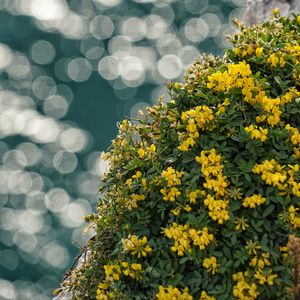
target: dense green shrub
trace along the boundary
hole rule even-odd
[[[300,36],[300,15],[289,18],[277,17],[261,25],[246,29],[239,23],[240,33],[230,39],[234,49],[227,50],[223,58],[205,56],[196,61],[187,72],[184,83],[173,83],[168,85],[171,101],[149,108],[146,115],[140,120],[124,120],[119,127],[119,133],[105,157],[110,161],[110,169],[105,176],[97,213],[86,217],[96,231],[96,236],[88,245],[91,254],[87,263],[78,270],[74,270],[67,287],[74,291],[77,299],[225,299],[290,299],[293,279],[287,245],[289,234],[299,235],[300,221],[299,205],[300,193]]]

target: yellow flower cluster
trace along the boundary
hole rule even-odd
[[[249,46],[251,47],[245,47],[242,49],[236,47],[233,49],[235,54],[240,56],[244,57],[248,55],[252,55],[253,53],[253,47]]]
[[[250,281],[250,275],[248,271],[244,272],[239,272],[233,275],[233,279],[236,283],[233,287],[233,295],[236,299],[243,300],[255,300],[259,295],[258,287],[257,287],[256,283]]]
[[[218,259],[214,256],[210,256],[212,257],[206,258],[204,259],[203,263],[203,267],[207,269],[207,271],[213,274],[213,275],[218,272],[219,263],[218,265],[217,260]]]
[[[294,164],[296,165],[289,165],[289,169],[287,172],[289,176],[287,183],[291,189],[292,193],[297,197],[300,197],[300,190],[299,173],[299,168],[300,168],[299,164]],[[296,180],[295,178],[296,176]]]
[[[222,156],[217,154],[216,149],[212,148],[212,149],[208,151],[204,150],[201,151],[200,155],[195,158],[197,162],[201,164],[201,172],[204,176],[206,182],[202,185],[207,189],[212,190],[219,196],[224,196],[226,193],[226,189],[228,185],[227,178],[226,176],[223,176],[223,167],[222,160],[223,160]]]
[[[186,128],[188,135],[186,138],[185,134],[179,137],[183,140],[178,149],[182,151],[188,151],[195,143],[195,139],[199,137],[199,131],[207,129],[209,129],[208,126],[214,118],[213,112],[210,107],[203,105],[205,106],[196,106],[195,108],[185,112],[183,112],[181,118],[183,122],[187,123]]]
[[[141,179],[140,181],[144,189],[146,190],[147,186],[147,182],[145,178],[142,178],[143,175],[141,171],[136,171],[136,172],[132,177],[132,178],[127,179],[125,183],[129,188],[132,188],[133,186],[133,180],[137,179],[135,180]]]
[[[152,143],[149,147],[143,148],[142,147],[138,149],[138,152],[139,158],[143,159],[146,158],[150,159],[155,152],[156,150],[156,146],[153,144]]]
[[[186,138],[186,135],[184,134],[179,133],[179,140],[181,140],[181,143],[178,147],[179,150],[184,152],[189,150],[189,149],[195,145],[195,139],[191,137]]]
[[[179,172],[174,169],[175,168],[169,167],[164,171],[162,173],[162,179],[163,177],[167,184],[167,188],[163,188],[159,191],[162,193],[164,201],[169,201],[173,202],[175,201],[177,197],[181,195],[181,193],[177,187],[175,187],[181,184],[181,179],[179,179],[183,176],[183,172]]]
[[[243,229],[241,230],[246,230],[249,226],[247,222],[247,221],[248,220],[243,217],[239,218],[237,217],[235,221],[236,226],[235,229],[238,230]]]
[[[108,291],[109,285],[108,283],[104,282],[100,282],[97,289],[96,296],[96,300],[106,300],[113,299],[114,297],[113,293]]]
[[[249,266],[253,268],[255,273],[254,272],[254,277],[258,282],[261,285],[267,284],[271,286],[274,284],[274,279],[278,277],[278,275],[276,274],[272,274],[272,270],[273,269],[267,268],[271,266],[270,257],[270,253],[264,252],[263,252],[259,255],[257,254],[257,250],[260,250],[261,247],[254,242],[254,243],[250,241],[247,246],[248,252],[250,255],[254,255],[251,259],[249,263]]]
[[[250,126],[246,127],[245,126],[245,131],[250,135],[251,139],[257,139],[263,142],[267,139],[268,130],[267,128],[259,127],[256,125],[251,124]]]
[[[289,218],[290,222],[294,229],[300,228],[300,217],[298,217],[297,211],[299,211],[299,208],[296,208],[292,205],[291,205],[288,210],[289,212]]]
[[[209,233],[207,227],[204,227],[203,230],[198,230],[191,228],[188,224],[182,225],[176,224],[178,223],[173,222],[172,225],[164,230],[164,234],[170,239],[173,239],[175,242],[171,249],[173,252],[177,252],[178,256],[183,256],[185,252],[191,252],[192,248],[192,244],[199,247],[200,250],[204,250],[209,243],[214,240],[214,235]]]
[[[127,239],[122,239],[121,241],[123,245],[123,249],[126,251],[130,251],[133,256],[137,256],[139,258],[143,256],[146,257],[148,253],[149,253],[153,250],[152,249],[148,244],[147,246],[148,241],[146,236],[145,236],[140,239],[135,235],[129,235]]]
[[[229,201],[227,200],[218,200],[213,197],[214,196],[208,195],[207,194],[207,198],[204,200],[204,204],[208,207],[209,211],[209,215],[212,219],[212,220],[216,221],[220,224],[223,224],[225,220],[226,221],[229,220],[229,210],[228,212]]]
[[[202,291],[200,296],[199,300],[216,300],[216,298],[212,296],[207,295],[206,291]]]
[[[181,179],[179,179],[183,176],[183,172],[176,171],[173,167],[168,167],[167,170],[163,171],[162,173],[162,177],[166,180],[168,188],[169,187],[170,187],[182,184],[181,183]]]
[[[295,88],[290,88],[285,94],[281,96],[280,100],[280,104],[282,105],[290,103],[296,99],[296,98],[300,97],[300,91],[299,91]],[[300,49],[300,46],[299,47]]]
[[[208,80],[207,87],[214,90],[218,92],[222,92],[229,91],[231,88],[236,87],[241,87],[243,86],[243,82],[242,78],[250,76],[252,73],[249,65],[244,62],[246,61],[242,61],[237,64],[229,64],[228,66],[228,70],[223,72],[219,71],[218,71],[214,73],[210,76],[208,76]]]
[[[169,227],[164,230],[164,234],[170,239],[174,239],[175,242],[171,249],[173,252],[177,252],[178,256],[183,256],[185,251],[186,252],[191,252],[191,241],[189,237],[188,230],[189,232],[189,225],[187,224],[183,225],[179,225],[179,224],[173,222],[172,226]]]
[[[247,45],[246,48],[244,44],[244,47],[241,49],[236,47],[233,49],[235,54],[240,56],[244,57],[248,55],[253,55],[254,51],[256,56],[257,57],[259,58],[263,56],[264,49],[261,47],[253,48],[255,47]]]
[[[255,208],[255,207],[264,204],[266,200],[267,199],[258,194],[253,194],[255,195],[245,197],[242,202],[242,205],[245,207]]]
[[[295,64],[299,64],[300,60],[300,48],[299,44],[295,44],[293,45],[290,43],[288,43],[284,48],[283,50],[287,53],[291,55],[292,59],[292,63]],[[299,18],[299,17],[300,16],[296,17]]]
[[[120,276],[123,274],[137,280],[140,279],[143,272],[141,264],[137,263],[130,264],[126,262],[121,262],[121,264],[112,264],[104,265],[104,269],[107,281],[115,281],[120,280]]]
[[[189,236],[195,246],[198,246],[200,250],[204,250],[208,244],[214,240],[214,235],[210,233],[209,232],[207,227],[205,227],[201,230],[191,229],[189,231]]]
[[[226,106],[230,105],[230,100],[227,98],[226,98],[223,103],[218,103],[217,107],[216,116],[219,116],[225,112],[226,108]]]
[[[108,280],[112,280],[110,281],[119,280],[120,278],[121,273],[121,269],[119,265],[117,264],[107,264],[109,265],[104,265],[104,269],[107,281]]]
[[[259,245],[259,243],[255,241],[254,243],[252,240],[248,240],[250,241],[247,241],[247,246],[246,244],[245,248],[247,251],[249,255],[253,255],[254,254],[256,255],[258,251],[259,250],[261,249],[261,245]]]
[[[179,289],[170,285],[171,286],[166,287],[162,286],[159,286],[159,290],[157,294],[156,295],[156,299],[159,300],[193,300],[193,298],[189,293],[189,289],[187,288],[182,289],[184,290],[179,290]]]
[[[201,172],[205,178],[205,182],[203,185],[203,187],[214,192],[215,196],[208,194],[204,200],[204,204],[208,207],[209,211],[209,215],[212,219],[220,224],[222,224],[229,219],[229,200],[223,200],[218,198],[227,194],[226,188],[228,187],[227,177],[223,175],[223,165],[222,163],[223,157],[217,154],[214,148],[208,151],[204,150],[201,151],[200,155],[195,158],[197,162],[201,164]]]
[[[252,258],[249,264],[250,266],[255,268],[259,270],[263,269],[264,267],[272,265],[269,259],[270,258],[270,254],[265,252],[263,252],[260,258],[256,255]]]
[[[142,201],[146,198],[144,197],[146,196],[137,194],[132,194],[129,199],[127,199],[126,203],[126,207],[130,210],[134,209],[132,208],[137,208],[138,206],[137,202]]]
[[[181,193],[178,188],[174,187],[170,187],[172,188],[166,189],[164,188],[159,191],[161,192],[163,196],[163,200],[174,202],[175,201],[177,197],[181,195]]]
[[[300,160],[300,147],[296,147],[295,146],[294,151],[293,157],[296,159]]]
[[[283,56],[278,53],[273,53],[268,57],[267,62],[272,66],[270,67],[275,67],[273,68],[280,66],[278,67],[283,68],[285,65],[285,60]]]
[[[257,279],[260,285],[263,285],[267,283],[270,287],[271,286],[274,284],[274,279],[278,277],[278,275],[276,274],[272,274],[272,271],[270,270],[265,271],[265,272],[261,270],[257,270],[254,275],[255,279]]]
[[[282,112],[280,109],[280,105],[291,102],[299,96],[299,92],[294,88],[291,89],[285,94],[279,98],[272,99],[267,96],[265,91],[260,87],[253,76],[249,65],[243,61],[236,64],[232,64],[228,65],[228,70],[223,72],[218,71],[209,76],[208,79],[207,87],[212,89],[217,92],[227,92],[234,88],[239,88],[243,94],[245,102],[252,104],[255,107],[259,105],[264,112],[260,115],[256,116],[256,122],[260,123],[265,121],[273,127],[279,123]],[[264,134],[260,134],[256,132],[258,136],[257,138],[263,138]],[[272,57],[272,61],[276,60],[278,56],[274,56],[276,59]],[[282,64],[282,62],[279,57],[279,64]]]
[[[189,193],[188,196],[190,203],[194,204],[196,203],[196,199],[201,196],[206,196],[206,192],[202,190],[198,189],[196,190],[195,190]]]
[[[256,174],[261,174],[261,178],[269,185],[272,185],[280,189],[280,190],[284,190],[286,187],[286,185],[282,184],[286,181],[287,177],[286,171],[284,169],[285,166],[282,166],[277,162],[273,159],[271,160],[266,160],[261,163],[263,164],[257,164],[253,167],[252,172]]]
[[[289,124],[288,123],[285,127],[285,129],[287,129],[291,136],[290,137],[291,143],[294,145],[298,145],[299,147],[300,143],[300,133],[298,129],[294,127],[293,127]]]
[[[191,207],[191,206],[187,204],[188,205],[183,205],[179,204],[176,208],[171,210],[171,213],[176,216],[177,216],[181,213],[182,209],[187,212],[190,212],[192,208]]]
[[[287,259],[289,255],[288,252],[289,254],[289,248],[286,246],[279,246],[279,249],[281,253],[283,259]]]
[[[278,275],[276,274],[272,274],[272,270],[270,269],[265,269],[266,267],[270,267],[271,265],[270,259],[270,254],[265,252],[263,252],[259,258],[256,254],[253,258],[252,258],[249,264],[249,266],[255,269],[254,277],[258,282],[261,285],[267,284],[271,286],[274,284],[274,279],[278,277]]]
[[[195,108],[185,112],[183,112],[181,117],[182,121],[186,122],[188,123],[187,127],[187,131],[191,134],[191,136],[196,138],[200,135],[196,133],[198,128],[200,131],[205,129],[206,125],[212,121],[214,117],[213,113],[210,107],[204,105],[202,106],[196,106]]]
[[[269,185],[272,185],[278,188],[283,193],[281,194],[286,194],[290,188],[292,193],[297,197],[300,197],[300,182],[297,181],[297,177],[299,176],[299,168],[300,168],[299,164],[292,165],[288,165],[289,169],[287,171],[285,165],[281,165],[273,159],[271,160],[266,160],[261,164],[257,164],[253,167],[252,171],[257,174],[261,174],[261,178]]]
[[[249,95],[245,95],[245,101],[249,102],[251,104],[256,105],[254,104],[259,104],[264,112],[264,113],[258,116],[256,116],[256,122],[259,123],[266,121],[267,121],[267,123],[273,127],[276,125],[280,122],[280,117],[282,113],[279,106],[280,106],[281,100],[280,98],[276,98],[272,99],[267,96],[265,91],[262,90],[261,91],[259,87],[255,87],[253,81],[253,86],[251,91],[249,88]],[[253,97],[255,94],[256,93],[256,97]]]
[[[123,268],[123,273],[124,275],[132,278],[133,279],[137,280],[141,279],[142,273],[143,273],[142,266],[141,264],[137,263],[130,264],[126,262],[122,262],[121,264]]]

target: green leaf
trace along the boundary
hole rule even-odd
[[[179,264],[184,264],[185,262],[193,260],[193,258],[191,257],[185,256],[187,257],[184,257],[179,260]]]
[[[262,217],[264,218],[268,216],[269,215],[274,211],[275,207],[273,204],[269,205],[264,211]]]

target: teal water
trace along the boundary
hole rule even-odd
[[[105,167],[105,162],[100,160],[100,152],[108,148],[117,131],[116,123],[126,117],[134,117],[138,110],[155,103],[157,96],[163,91],[166,80],[181,80],[185,67],[201,52],[223,53],[226,42],[223,36],[233,30],[229,23],[229,16],[242,14],[243,6],[239,1],[196,0],[162,1],[125,1],[118,0],[50,1],[46,9],[41,1],[31,0],[22,6],[16,1],[0,1],[0,212],[0,299],[48,299],[88,236],[82,237],[81,231],[85,226],[80,217],[94,210],[97,202],[97,189],[101,183],[100,179]],[[107,65],[104,57],[110,57]],[[58,18],[63,12],[65,17]],[[147,60],[153,62],[147,65]]]

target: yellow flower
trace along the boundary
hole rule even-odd
[[[240,55],[241,52],[240,48],[237,47],[236,46],[233,50],[236,55]]]
[[[157,294],[156,295],[156,299],[159,300],[193,300],[193,298],[189,293],[189,289],[187,288],[182,289],[184,290],[179,290],[179,289],[170,285],[171,286],[166,287],[162,286],[159,286],[159,290]]]
[[[177,199],[175,198],[181,195],[181,192],[177,189],[179,188],[173,187],[169,188],[171,189],[161,189],[160,191],[164,197],[163,196],[163,200],[168,201],[174,202]]]
[[[257,242],[252,242],[254,241],[250,240],[247,242],[247,246],[246,244],[245,248],[248,252],[249,255],[254,255],[252,254],[256,255],[257,254],[257,250],[261,249],[261,248],[260,244],[259,246]]]
[[[226,188],[229,184],[227,181],[227,177],[222,175],[223,165],[222,163],[223,157],[217,154],[215,149],[213,147],[210,151],[202,150],[200,156],[198,156],[194,159],[201,165],[201,172],[205,177],[205,183],[202,185],[207,189],[213,190],[218,196],[223,196],[227,193]]]
[[[272,67],[276,67],[279,61],[278,57],[273,53],[274,54],[271,54],[267,60],[267,62],[271,64]]]
[[[142,269],[142,265],[138,263],[136,263],[130,264],[126,262],[122,262],[123,271],[122,272],[125,276],[130,277],[133,279],[138,280],[142,278],[143,271]]]
[[[183,256],[185,252],[191,252],[192,248],[192,244],[199,247],[200,250],[204,250],[209,243],[214,240],[214,235],[209,233],[207,227],[204,227],[203,230],[198,230],[191,228],[188,224],[182,225],[176,224],[178,223],[173,222],[172,225],[165,229],[164,228],[164,233],[166,237],[174,240],[174,244],[171,248],[172,251],[177,253],[178,256]]]
[[[242,202],[242,205],[245,207],[255,208],[255,207],[264,204],[266,200],[267,199],[258,194],[256,194],[254,195],[245,197]]]
[[[216,199],[212,196],[211,195],[207,195],[207,197],[204,201],[204,204],[208,207],[209,211],[209,215],[212,219],[213,220],[218,222],[219,224],[223,224],[225,220],[226,221],[229,220],[229,201]]]
[[[276,8],[272,9],[272,15],[275,17],[279,17],[280,16],[280,12],[279,8]]]
[[[262,47],[258,47],[258,49],[257,47],[255,53],[258,58],[262,56],[263,52],[263,48]]]
[[[219,263],[218,265],[217,260],[215,256],[210,256],[212,257],[206,258],[204,259],[203,263],[203,267],[207,269],[207,271],[213,274],[213,275],[218,272],[217,271],[219,266]]]
[[[233,280],[237,282],[235,284],[233,287],[233,296],[237,299],[243,300],[247,299],[248,300],[252,300],[256,299],[259,295],[259,291],[257,289],[257,285],[250,280],[249,272],[239,272],[233,275]]]
[[[174,208],[176,209],[172,209],[171,212],[173,215],[178,216],[180,213],[181,209],[179,208]]]
[[[133,256],[137,256],[139,258],[143,256],[145,257],[146,256],[152,251],[152,249],[148,244],[147,246],[148,241],[146,236],[143,237],[139,239],[136,235],[129,235],[127,239],[123,239],[121,240],[123,247],[124,251],[126,251],[130,252]]]
[[[175,168],[169,167],[168,166],[167,170],[163,171],[162,173],[162,177],[166,180],[168,188],[169,187],[171,187],[182,184],[180,179],[183,175],[183,172],[179,172],[174,169]]]
[[[202,291],[200,296],[199,300],[216,300],[216,298],[212,296],[207,295],[206,291]]]
[[[115,280],[119,280],[120,278],[121,270],[119,265],[115,264],[107,264],[109,265],[104,265],[104,268],[105,274],[108,279]]]
[[[131,265],[131,268],[136,271],[140,271],[142,268],[141,264],[140,264],[135,263]]]
[[[132,185],[132,181],[133,182],[132,178],[130,178],[126,180],[125,184],[129,187],[133,186]]]
[[[132,176],[132,178],[137,179],[141,177],[142,175],[141,171],[137,171],[135,174],[135,175]]]
[[[272,274],[272,271],[268,271],[263,273],[262,271],[257,271],[254,275],[255,279],[257,279],[258,280],[260,285],[268,284],[268,285],[272,286],[274,284],[273,280],[279,276],[276,274]]]
[[[138,149],[138,154],[141,159],[143,159],[145,155],[145,150],[141,148]]]
[[[284,169],[286,167],[281,165],[273,159],[271,160],[266,160],[261,163],[262,164],[257,164],[253,167],[252,172],[256,174],[261,174],[261,178],[269,185],[272,185],[276,187],[280,190],[285,190],[287,186],[283,183],[286,181],[287,177],[287,173]]]
[[[262,253],[260,257],[256,256],[254,256],[251,260],[249,264],[250,266],[261,271],[264,267],[272,265],[269,259],[270,258],[270,254],[268,253]]]
[[[137,203],[140,201],[142,201],[146,198],[144,197],[146,196],[137,194],[132,194],[129,199],[126,200],[125,204],[128,209],[131,210],[138,207]]]
[[[243,229],[241,230],[245,230],[250,226],[247,223],[247,219],[246,219],[243,217],[239,218],[236,218],[235,225],[236,223],[236,225],[235,229],[238,230]]]
[[[259,127],[255,125],[251,125],[247,127],[245,127],[245,131],[250,134],[251,139],[257,139],[263,142],[267,139],[268,130],[267,128]]]
[[[297,212],[298,210],[299,212],[299,208],[296,208],[292,205],[291,205],[288,210],[289,214],[289,218],[290,222],[294,229],[300,228],[300,217],[298,217]]]
[[[106,291],[108,287],[108,284],[106,283],[99,283],[98,288],[96,294],[96,300],[104,300],[113,299],[113,293],[109,292]]]

